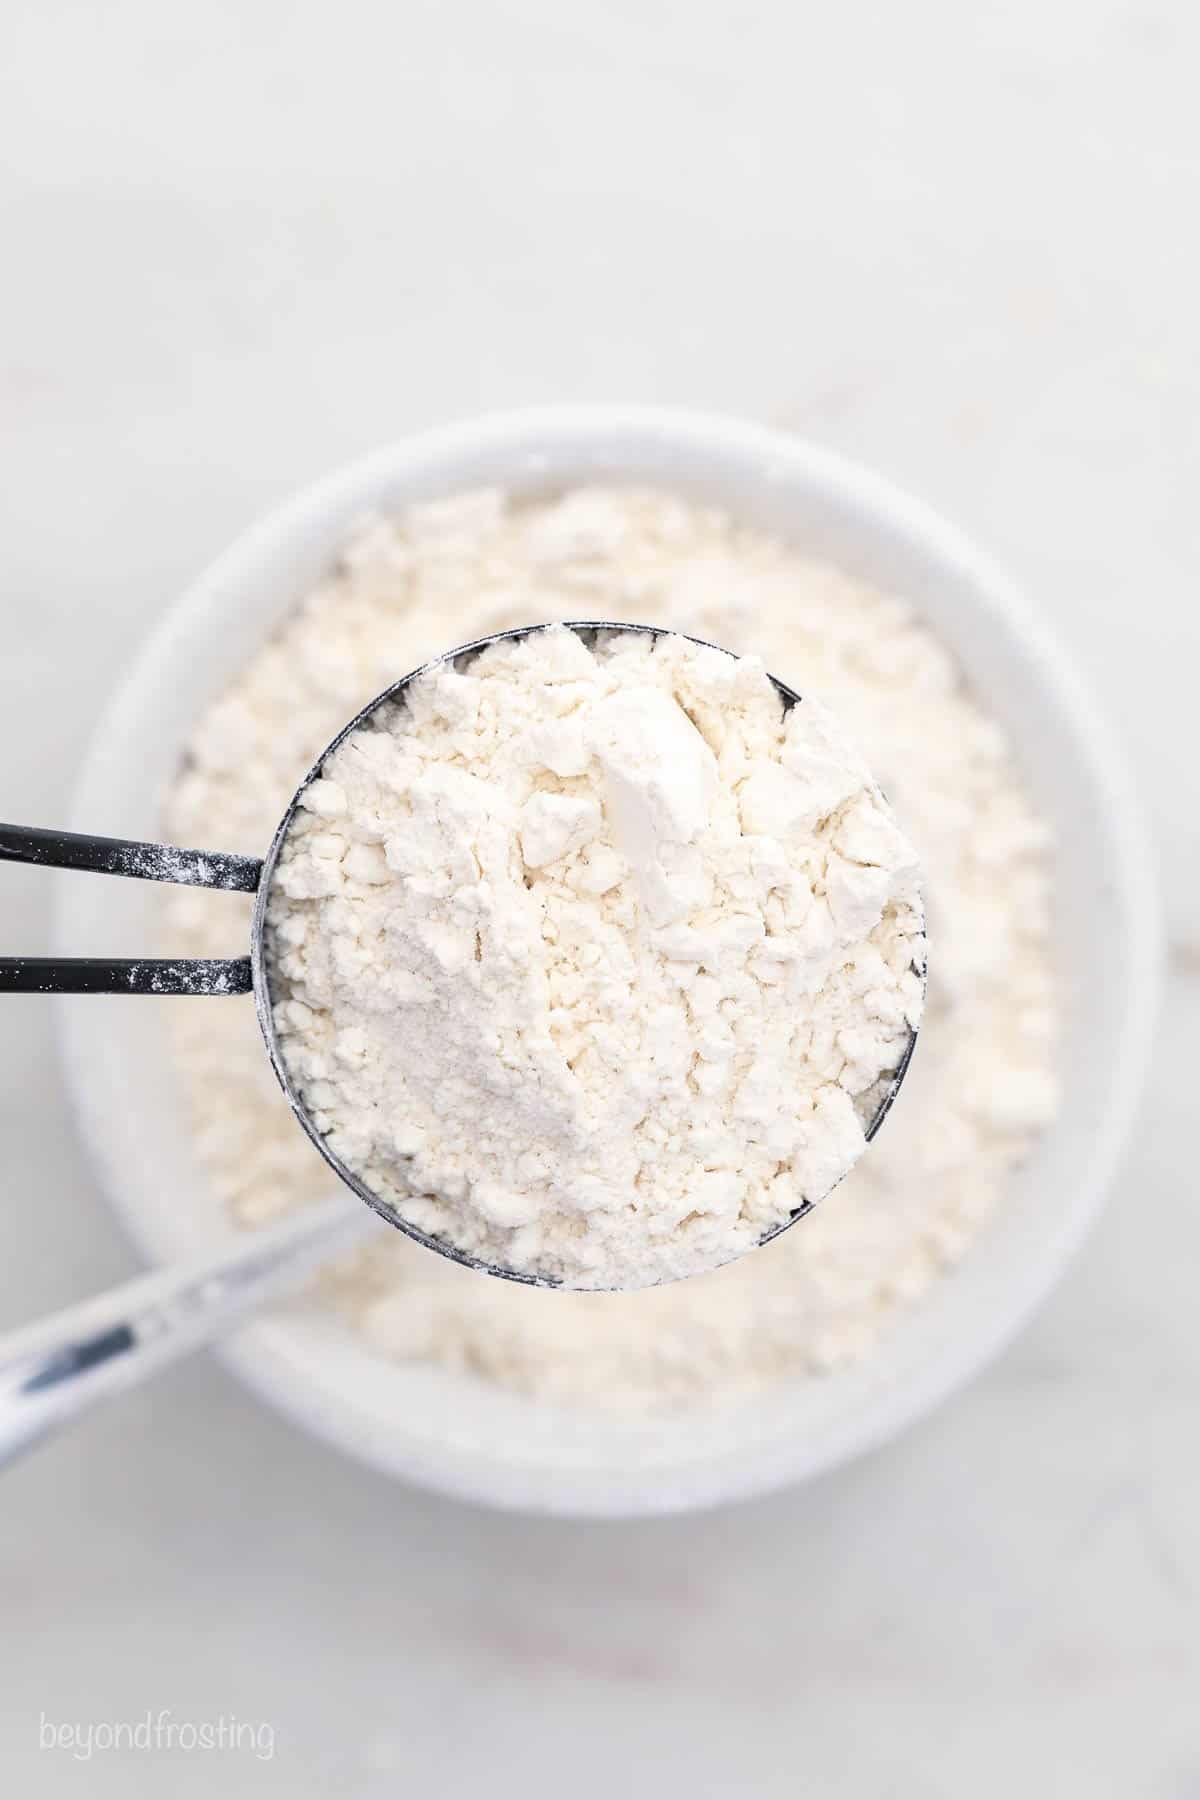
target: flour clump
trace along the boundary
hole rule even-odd
[[[925,954],[917,859],[859,756],[818,701],[786,705],[757,658],[735,658],[675,634],[603,633],[591,643],[562,625],[490,646],[464,667],[436,664],[341,742],[303,798],[276,868],[267,921],[275,1016],[285,1061],[328,1148],[419,1231],[486,1263],[578,1288],[636,1288],[717,1268],[826,1195],[851,1167],[920,1017]]]

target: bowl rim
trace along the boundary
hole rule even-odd
[[[108,746],[136,724],[139,693],[168,674],[179,649],[224,591],[303,534],[312,521],[378,485],[382,477],[400,480],[427,465],[501,451],[528,468],[544,457],[546,477],[588,448],[621,440],[710,463],[737,456],[759,462],[764,482],[782,479],[836,496],[965,582],[1036,663],[1083,761],[1107,801],[1109,843],[1124,933],[1122,1030],[1113,1048],[1115,1100],[1099,1120],[1086,1171],[1063,1204],[1056,1231],[1022,1286],[1013,1283],[1004,1313],[965,1348],[897,1391],[895,1403],[863,1428],[830,1433],[822,1448],[796,1441],[788,1454],[690,1468],[682,1483],[664,1482],[661,1470],[589,1493],[576,1484],[557,1494],[545,1474],[515,1469],[499,1479],[422,1466],[408,1446],[391,1443],[366,1417],[301,1388],[287,1352],[261,1323],[215,1349],[225,1365],[258,1396],[330,1444],[383,1471],[464,1499],[526,1512],[616,1518],[688,1511],[763,1494],[824,1472],[892,1439],[971,1379],[1017,1335],[1060,1277],[1104,1200],[1140,1097],[1151,1044],[1163,959],[1161,912],[1143,812],[1123,758],[1093,699],[1055,639],[1008,576],[960,530],[923,501],[839,453],[797,435],[727,415],[672,407],[588,404],[539,407],[492,413],[408,435],[337,468],[283,500],[238,535],[158,620],[100,717],[86,748],[70,811],[73,829],[93,830],[103,798],[100,774]],[[85,1012],[60,1002],[58,1041],[68,1092],[108,1202],[142,1255],[155,1259],[154,1244],[127,1192],[103,1113],[90,1099],[87,1072],[96,1052]],[[53,933],[60,953],[79,940],[80,884],[59,883]]]

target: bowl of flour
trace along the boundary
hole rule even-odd
[[[714,1273],[636,1293],[554,1293],[496,1281],[432,1255],[393,1231],[329,1272],[304,1300],[259,1322],[222,1353],[257,1393],[338,1447],[399,1476],[490,1503],[568,1514],[620,1515],[685,1509],[766,1490],[820,1471],[888,1438],[960,1384],[1010,1337],[1058,1275],[1102,1197],[1135,1101],[1151,1023],[1156,971],[1155,913],[1138,813],[1106,735],[1043,629],[1001,576],[953,528],[872,476],[796,439],[727,420],[653,410],[567,408],[495,418],[410,439],[307,491],[240,540],[165,619],[102,722],[86,766],[75,815],[90,828],[258,854],[300,780],[342,723],[405,673],[452,644],[521,625],[584,617],[652,623],[754,655],[794,689],[830,706],[856,737],[924,867],[931,972],[919,1049],[899,1104],[869,1152],[816,1212],[771,1244]],[[159,1261],[206,1250],[327,1195],[333,1178],[277,1091],[250,1008],[227,1002],[63,1003],[68,1073],[85,1130],[114,1205],[147,1255]],[[174,954],[230,955],[246,929],[231,896],[62,884],[61,943],[157,941]]]

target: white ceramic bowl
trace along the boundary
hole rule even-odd
[[[358,515],[488,482],[527,492],[592,479],[650,481],[708,498],[913,599],[949,644],[1012,736],[1040,804],[1060,836],[1059,911],[1067,1009],[1065,1108],[961,1268],[893,1328],[883,1354],[819,1382],[796,1382],[759,1401],[713,1415],[632,1423],[551,1411],[440,1371],[383,1364],[333,1318],[301,1307],[257,1323],[224,1348],[225,1361],[262,1397],[331,1443],[391,1473],[486,1503],[565,1514],[624,1515],[686,1509],[763,1491],[818,1473],[890,1437],[965,1381],[1012,1336],[1060,1273],[1101,1200],[1141,1085],[1158,977],[1158,907],[1148,884],[1140,815],[1111,742],[1041,624],[992,566],[936,515],[875,477],[810,444],[748,424],[682,412],[584,407],[517,413],[435,431],[377,453],[309,489],[241,538],[164,619],[98,728],[76,799],[76,828],[146,837],[157,833],[163,791],[196,715],[324,568]],[[82,998],[61,1003],[67,1070],[87,1138],[115,1208],[147,1256],[159,1261],[210,1248],[229,1233],[191,1152],[154,1002]],[[60,883],[59,948],[129,953],[148,948],[149,898],[144,884],[71,877]]]

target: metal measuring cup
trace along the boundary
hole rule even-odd
[[[381,1217],[427,1248],[474,1269],[531,1286],[559,1286],[552,1279],[486,1262],[418,1229],[339,1158],[313,1122],[282,1055],[275,1026],[266,912],[276,865],[306,791],[344,740],[386,707],[401,701],[408,686],[438,667],[463,668],[495,643],[518,641],[549,627],[539,624],[489,635],[429,661],[380,694],[349,721],[321,754],[296,791],[263,859],[0,824],[0,859],[255,894],[249,955],[227,960],[190,959],[0,958],[0,992],[81,993],[231,997],[253,992],[258,1021],[272,1067],[298,1123],[342,1181]],[[898,1067],[878,1085],[863,1133],[868,1143],[876,1135],[907,1073],[917,1033],[912,1030]],[[607,634],[678,635],[656,627],[595,621],[568,621],[567,626],[588,642]],[[763,1234],[760,1244],[769,1242],[812,1210],[814,1203],[804,1199],[782,1223]],[[801,702],[798,694],[771,675],[786,710]],[[692,637],[705,648],[722,648]]]
[[[361,1240],[368,1216],[338,1199],[309,1210],[198,1264],[159,1269],[0,1340],[0,1465],[10,1461],[105,1398],[129,1388],[192,1349],[211,1341],[294,1289],[320,1260]],[[276,1038],[266,946],[266,908],[275,866],[302,796],[336,746],[383,707],[401,698],[408,684],[438,665],[463,666],[494,642],[521,639],[541,626],[494,634],[426,663],[372,701],[339,733],[301,783],[263,859],[0,824],[0,859],[255,894],[249,955],[228,959],[0,958],[0,993],[119,994],[230,997],[252,993],[269,1058],[297,1120],[342,1181],[376,1213],[418,1242],[460,1263],[527,1284],[554,1285],[523,1273],[487,1264],[417,1230],[338,1159],[315,1128],[285,1067]],[[907,1072],[916,1034],[912,1031],[895,1073],[883,1079],[864,1135],[874,1138]],[[570,627],[586,637],[620,631],[664,635],[652,627],[573,621]],[[759,1241],[766,1244],[813,1209],[806,1200]],[[800,697],[772,676],[786,709]]]

